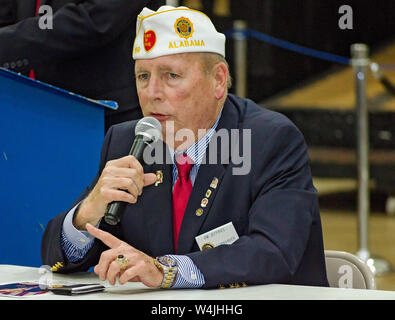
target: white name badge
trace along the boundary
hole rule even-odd
[[[196,237],[195,238],[198,245],[201,251],[221,245],[226,244],[231,244],[236,241],[239,237],[234,227],[232,222],[228,223],[207,232]]]

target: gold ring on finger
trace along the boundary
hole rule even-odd
[[[122,270],[126,269],[128,265],[128,261],[126,257],[122,254],[120,254],[116,259],[117,263],[119,264],[120,270]]]

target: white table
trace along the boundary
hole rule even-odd
[[[102,283],[106,288],[104,292],[88,294],[77,296],[72,296],[56,295],[51,292],[45,294],[29,297],[15,299],[54,300],[129,300],[284,300],[395,300],[395,291],[348,289],[303,286],[285,285],[274,284],[234,288],[206,290],[202,289],[179,289],[169,290],[148,288],[139,283],[128,283],[124,285],[118,285],[112,286],[107,282],[103,282],[93,273],[77,273],[68,275],[53,273],[53,280],[57,282],[63,281],[77,283]],[[39,273],[39,268],[28,267],[9,265],[0,265],[0,284],[15,282],[30,281],[34,281],[38,282],[44,276]],[[0,296],[0,300],[8,300],[13,298]]]

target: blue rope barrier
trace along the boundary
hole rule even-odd
[[[263,41],[278,47],[301,54],[313,57],[319,59],[341,64],[347,65],[351,65],[351,58],[329,53],[299,45],[259,32],[255,30],[249,29],[243,31],[232,29],[225,32],[225,37],[230,37],[237,33],[242,34],[246,37],[254,38],[258,40]],[[381,69],[395,71],[395,65],[393,65],[382,63],[378,63]]]

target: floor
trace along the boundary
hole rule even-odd
[[[337,193],[327,194],[320,196],[320,205],[324,242],[324,246],[326,250],[335,250],[346,251],[354,254],[359,250],[358,231],[358,215],[356,207],[357,201],[357,195],[356,191],[346,191]],[[376,288],[379,290],[395,290],[395,220],[395,216],[390,216],[385,213],[385,205],[386,195],[376,193],[372,190],[371,195],[371,209],[369,221],[369,235],[368,248],[372,256],[386,260],[394,270],[380,275],[376,275]]]

